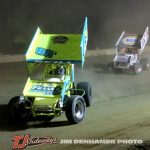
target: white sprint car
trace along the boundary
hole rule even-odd
[[[111,70],[115,72],[119,72],[123,70],[127,70],[133,73],[138,74],[143,70],[147,70],[149,66],[149,62],[147,58],[141,58],[141,55],[148,41],[149,35],[149,28],[147,27],[143,35],[139,34],[135,34],[123,32],[118,40],[116,44],[116,55],[113,61],[108,64],[109,70]]]

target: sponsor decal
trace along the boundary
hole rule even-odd
[[[35,54],[43,56],[50,58],[51,58],[55,55],[57,55],[57,52],[53,50],[47,49],[41,47],[37,47],[35,51]]]
[[[28,91],[30,92],[43,93],[45,95],[53,95],[53,92],[55,87],[51,86],[53,85],[48,84],[44,85],[45,84],[33,84],[30,90]]]
[[[31,135],[29,134],[25,134],[27,135],[19,135],[13,136],[12,140],[13,142],[12,148],[13,150],[24,149],[28,146],[36,146],[44,144],[56,144],[58,143],[57,138],[49,137],[31,137]]]
[[[125,45],[134,45],[136,43],[137,37],[135,36],[128,36],[126,37],[122,40]]]

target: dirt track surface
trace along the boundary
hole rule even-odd
[[[25,63],[10,63],[0,64],[0,76],[1,80],[0,83],[1,87],[0,94],[0,147],[1,150],[7,150],[12,149],[12,136],[18,135],[31,134],[31,137],[36,136],[36,137],[43,136],[57,137],[58,143],[62,139],[131,139],[141,139],[147,143],[139,146],[134,146],[130,144],[69,144],[59,144],[51,145],[47,144],[34,147],[27,147],[26,150],[50,150],[63,150],[68,149],[75,150],[79,149],[102,150],[129,150],[133,149],[137,150],[142,149],[141,147],[146,150],[150,149],[150,144],[148,144],[150,139],[150,71],[145,71],[138,75],[134,75],[126,73],[117,74],[111,73],[107,71],[107,62],[112,61],[112,56],[96,56],[94,57],[88,57],[83,73],[81,69],[76,69],[76,77],[77,81],[90,81],[92,85],[93,91],[93,105],[89,108],[87,108],[86,115],[85,119],[79,124],[75,125],[70,125],[67,121],[65,115],[61,117],[54,119],[51,123],[45,124],[41,122],[31,122],[26,125],[22,126],[12,126],[9,122],[7,114],[7,104],[10,98],[17,95],[21,94],[27,78],[26,67]]]

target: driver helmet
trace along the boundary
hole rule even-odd
[[[65,70],[64,66],[57,66],[55,70],[55,74],[60,75],[64,75],[65,74]]]

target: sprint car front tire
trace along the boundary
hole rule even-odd
[[[114,71],[114,62],[109,62],[108,65],[108,69],[110,72]]]
[[[135,71],[132,71],[136,74],[140,74],[141,73],[143,69],[141,64],[139,63],[138,63],[134,65],[134,69],[133,70]]]
[[[82,121],[85,115],[85,112],[86,108],[84,98],[82,96],[74,95],[67,99],[65,110],[66,116],[68,120],[71,124],[76,124]]]
[[[77,91],[79,89],[81,89],[85,91],[85,94],[83,96],[84,99],[86,104],[86,107],[90,107],[92,102],[92,91],[91,84],[87,82],[79,82],[76,87]]]
[[[9,117],[11,122],[14,123],[18,123],[16,124],[20,123],[24,123],[27,122],[30,116],[30,110],[26,110],[25,107],[25,103],[20,103],[20,96],[15,96],[17,97],[14,97],[9,101],[8,106]]]

